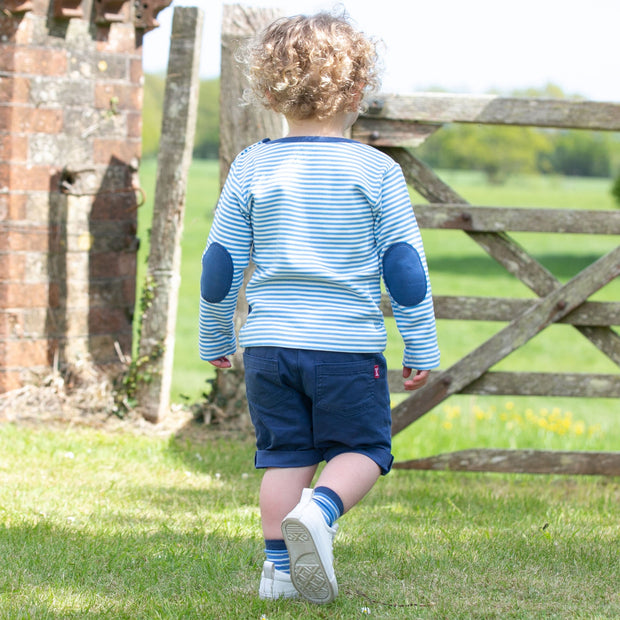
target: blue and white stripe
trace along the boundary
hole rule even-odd
[[[353,352],[381,352],[386,346],[386,333],[380,308],[382,256],[392,244],[405,242],[417,249],[428,281],[428,271],[421,238],[401,169],[391,158],[371,147],[348,139],[309,137],[264,141],[247,148],[233,162],[216,210],[206,249],[217,241],[231,254],[235,272],[229,294],[219,303],[200,302],[200,357],[208,361],[236,351],[233,317],[238,292],[251,256],[256,268],[245,293],[252,310],[238,337],[240,346],[267,346]],[[430,285],[423,302],[414,307],[401,306],[392,299],[394,317],[405,344],[403,364],[414,369],[431,369],[440,363]]]

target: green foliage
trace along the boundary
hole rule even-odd
[[[481,126],[465,124],[443,128],[436,133],[419,150],[419,155],[433,167],[456,169],[471,169],[484,171],[491,183],[503,182],[509,175],[519,173],[528,173],[537,171],[539,157],[543,154],[547,155],[553,148],[547,136],[532,128],[497,126]]]
[[[117,380],[115,395],[115,414],[122,417],[135,406],[137,393],[140,385],[150,383],[152,379],[152,364],[164,355],[165,349],[163,342],[156,342],[148,353],[143,355],[134,354],[126,370]],[[156,285],[152,276],[147,275],[141,290],[138,320],[136,331],[136,349],[140,342],[145,311],[151,307],[154,298]]]
[[[550,169],[556,172],[571,176],[610,177],[610,152],[609,135],[601,132],[587,132],[575,130],[570,130],[559,133],[553,141],[553,150],[548,154]]]
[[[429,138],[416,152],[434,168],[479,170],[485,172],[490,182],[503,182],[511,174],[536,172],[575,176],[609,177],[613,159],[620,147],[609,133],[583,130],[553,130],[525,127],[462,125],[456,124],[443,127]],[[512,93],[514,97],[568,98],[559,87],[549,83],[544,89],[529,89]]]
[[[219,145],[219,79],[203,80],[200,84],[196,127],[193,156],[204,159],[217,157]],[[158,151],[161,132],[162,112],[165,88],[165,78],[160,76],[146,74],[144,84],[143,125],[142,139],[143,145],[143,157],[147,158],[156,156]]]
[[[161,132],[162,112],[165,84],[165,79],[161,77],[152,75],[144,75],[144,86],[142,122],[142,152],[144,158],[156,156],[158,151]]]
[[[612,187],[611,192],[611,193],[615,200],[617,205],[620,206],[620,173],[617,178],[615,180]]]

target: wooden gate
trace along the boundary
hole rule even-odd
[[[400,164],[407,180],[430,204],[414,207],[421,228],[460,229],[539,297],[533,300],[503,298],[438,296],[434,298],[437,318],[508,322],[507,326],[449,368],[433,374],[424,388],[412,394],[393,409],[393,434],[398,433],[451,395],[458,394],[548,396],[567,396],[620,398],[620,374],[580,374],[489,372],[490,368],[553,323],[571,324],[620,368],[620,337],[610,326],[620,324],[620,303],[590,302],[588,298],[620,274],[620,245],[564,284],[524,250],[506,231],[526,231],[552,233],[620,234],[620,211],[594,211],[555,209],[499,208],[472,206],[407,149],[419,145],[445,123],[468,123],[620,131],[620,104],[561,100],[432,94],[411,96],[389,95],[378,97],[353,127],[352,137],[384,150]],[[519,450],[469,450],[395,464],[398,468],[620,475],[620,453],[517,451]],[[393,370],[390,380],[392,391],[402,391],[402,373]],[[385,315],[391,314],[387,298],[383,305]]]

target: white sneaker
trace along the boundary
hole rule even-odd
[[[311,602],[318,603],[328,603],[334,600],[338,593],[338,588],[333,565],[332,543],[337,531],[337,527],[331,528],[327,525],[320,508],[312,499],[313,489],[304,489],[299,503],[282,521],[282,533],[289,552],[292,582],[299,593]]]
[[[290,598],[297,597],[298,593],[291,581],[290,575],[282,571],[275,569],[273,562],[265,561],[263,567],[259,589],[259,598],[265,600],[283,598]]]

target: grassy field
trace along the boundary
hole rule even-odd
[[[396,444],[406,457],[427,452],[429,434],[448,433],[465,445],[484,444],[488,434],[495,435],[502,446],[540,447],[539,426],[531,424],[533,412],[539,419],[548,411],[591,428],[602,428],[602,433],[582,433],[583,449],[600,449],[605,445],[620,446],[620,434],[612,432],[619,404],[608,399],[514,398],[455,396],[398,437]],[[197,317],[200,258],[205,243],[218,193],[218,169],[215,161],[195,161],[190,171],[184,231],[182,271],[172,396],[175,401],[196,400],[206,388],[205,380],[212,376],[211,367],[197,358]],[[466,172],[445,172],[441,176],[472,204],[506,206],[614,209],[610,180],[527,176],[511,177],[505,185],[489,185],[481,174]],[[423,230],[434,293],[529,297],[534,295],[487,255],[461,231]],[[517,370],[615,373],[618,368],[570,326],[552,326],[496,366],[495,370]],[[515,238],[562,281],[568,280],[588,264],[617,245],[618,237],[577,235],[515,234]],[[438,328],[443,367],[448,367],[505,325],[497,323],[438,321]],[[139,172],[149,199],[139,214],[141,239],[140,282],[146,261],[156,162],[146,161]],[[390,337],[386,354],[390,368],[400,367],[402,344],[392,321],[387,321]],[[521,426],[533,426],[533,433],[518,433],[501,419],[507,407],[510,414],[520,416]],[[612,282],[593,297],[600,300],[620,300],[620,282]],[[441,426],[447,416],[454,416],[458,410],[462,428]]]
[[[260,474],[252,469],[252,442],[205,435],[198,427],[188,428],[169,438],[91,430],[26,428],[2,425],[0,435],[0,620],[105,619],[113,620],[194,619],[266,620],[379,618],[400,619],[611,619],[620,617],[620,527],[618,522],[619,480],[395,471],[381,480],[364,501],[341,519],[334,552],[341,595],[330,606],[317,606],[301,601],[263,602],[256,596],[263,555],[257,501]]]
[[[0,620],[108,619],[112,620],[195,619],[265,620],[378,618],[397,619],[611,619],[620,617],[620,479],[603,478],[392,471],[354,510],[342,517],[335,545],[336,567],[341,594],[333,604],[321,608],[302,601],[263,602],[256,597],[263,551],[257,502],[260,473],[253,469],[253,441],[242,437],[225,437],[193,421],[166,437],[156,428],[136,433],[138,426],[127,419],[115,430],[0,425]],[[476,446],[590,450],[619,450],[618,402],[572,399],[479,398],[462,396],[450,399],[394,438],[396,460]],[[196,340],[200,259],[217,197],[217,165],[213,162],[195,162],[191,170],[185,228],[173,400],[198,399],[211,368],[198,359]],[[529,292],[496,266],[462,234],[423,231],[435,293],[530,296]],[[518,178],[501,187],[487,187],[480,176],[450,173],[444,177],[473,203],[613,208],[605,180]],[[569,328],[557,327],[499,366],[506,369],[618,372],[616,368]],[[562,280],[617,243],[617,239],[582,239],[524,235],[519,239]],[[439,322],[444,368],[502,326]],[[140,213],[140,278],[144,276],[155,166],[147,160],[140,173],[149,200]],[[392,368],[400,365],[401,345],[391,322],[388,360]],[[619,299],[619,282],[599,293],[599,299]]]

